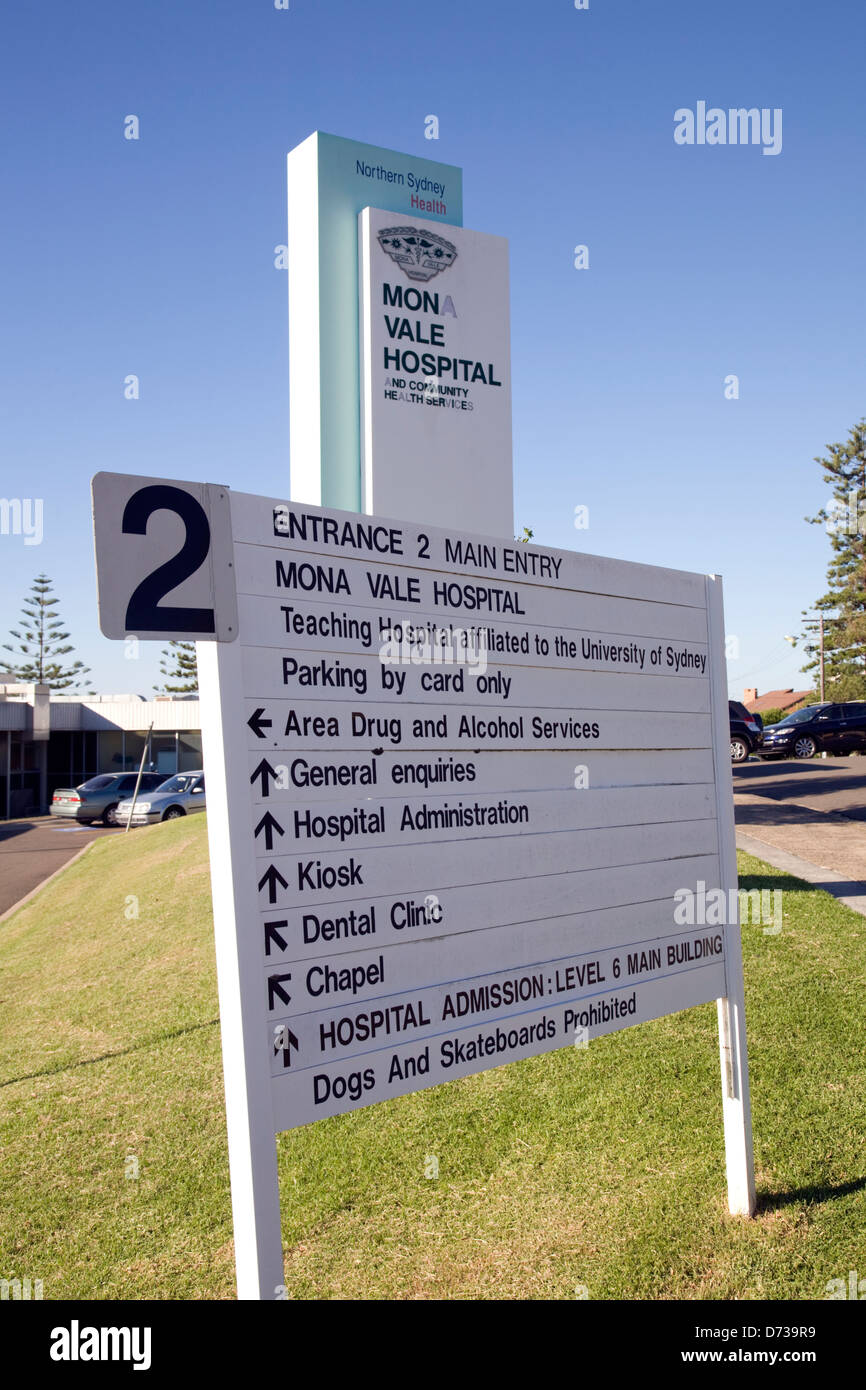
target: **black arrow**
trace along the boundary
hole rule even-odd
[[[258,891],[262,891],[263,888],[267,883],[269,891],[269,902],[272,904],[276,902],[276,886],[277,880],[284,888],[288,888],[287,882],[272,863],[268,868],[258,884]]]
[[[274,1006],[274,996],[276,995],[284,1005],[290,1003],[291,995],[282,988],[282,982],[291,980],[291,973],[286,974],[274,975],[268,977],[268,1004],[269,1010],[273,1010]]]
[[[261,777],[261,792],[264,797],[269,797],[269,787],[268,778],[271,777],[276,781],[278,778],[278,773],[265,758],[261,761],[250,777],[251,784],[254,783],[257,777]]]
[[[268,728],[272,727],[272,721],[261,717],[265,712],[264,707],[258,707],[248,721],[248,725],[259,738],[264,739],[265,735],[262,731],[263,728]]]
[[[284,1069],[291,1066],[291,1051],[292,1047],[299,1051],[299,1045],[297,1037],[286,1024],[278,1026],[275,1031],[274,1055],[282,1051]]]
[[[282,826],[278,823],[271,813],[267,811],[255,828],[254,835],[256,839],[264,828],[266,848],[269,853],[271,851],[273,843],[273,832],[275,831],[282,837],[284,833]]]
[[[287,919],[273,921],[264,923],[265,941],[265,945],[266,957],[271,954],[271,944],[273,941],[280,950],[285,950],[287,946],[287,942],[281,935],[278,929],[287,927],[288,923]]]

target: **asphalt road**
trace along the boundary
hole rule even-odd
[[[733,768],[734,792],[745,792],[779,802],[791,801],[827,813],[834,812],[851,819],[866,821],[866,757],[823,758],[819,757],[809,760],[763,760],[754,758]]]
[[[85,845],[95,839],[124,832],[115,828],[75,826],[74,821],[46,816],[27,820],[0,821],[0,916],[68,861]]]

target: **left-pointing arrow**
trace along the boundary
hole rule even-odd
[[[258,707],[247,721],[248,725],[258,738],[264,739],[266,737],[262,729],[272,727],[272,720],[262,718],[265,712],[265,707]]]
[[[267,811],[255,828],[254,835],[257,838],[262,831],[264,831],[266,847],[267,851],[271,851],[273,843],[273,836],[274,830],[281,838],[284,833],[283,828],[277,821],[271,813]]]
[[[270,1011],[275,1007],[274,1000],[276,995],[283,1004],[288,1004],[291,999],[291,995],[282,988],[282,982],[290,981],[292,977],[290,972],[284,974],[272,975],[268,977],[268,1007]]]
[[[272,904],[276,902],[277,893],[275,888],[278,881],[284,889],[289,887],[287,882],[273,864],[270,864],[258,884],[258,891],[261,892],[266,885],[268,887],[269,897],[269,902]]]

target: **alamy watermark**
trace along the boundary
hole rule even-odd
[[[151,1327],[129,1326],[82,1326],[76,1318],[68,1327],[61,1325],[51,1329],[50,1360],[57,1362],[81,1361],[130,1362],[134,1371],[151,1369],[152,1331]]]
[[[762,155],[778,155],[782,150],[782,108],[728,108],[708,107],[705,101],[699,100],[694,111],[689,108],[678,108],[674,114],[674,142],[680,145],[762,145]]]
[[[849,1270],[847,1279],[835,1278],[828,1281],[825,1285],[828,1301],[837,1300],[866,1300],[866,1278],[859,1278],[857,1270]]]
[[[763,925],[764,935],[775,936],[781,934],[783,919],[783,894],[781,890],[707,888],[705,881],[698,880],[695,889],[685,887],[675,890],[673,921],[680,926],[710,925],[717,926],[735,923]]]
[[[441,665],[464,664],[475,674],[485,674],[488,664],[488,636],[486,628],[439,626],[432,622],[413,624],[407,621],[394,623],[388,628],[380,629],[379,659],[383,665]]]
[[[0,498],[0,534],[7,535],[23,536],[25,545],[38,545],[42,543],[43,535],[43,498]]]
[[[826,514],[825,526],[828,534],[866,535],[866,503],[861,492],[857,488],[849,490],[846,501],[836,497],[831,498],[824,510]]]
[[[0,1279],[0,1300],[4,1301],[43,1300],[43,1279],[32,1280],[29,1276],[24,1278]]]

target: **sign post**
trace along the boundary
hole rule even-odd
[[[278,1300],[283,1292],[283,1264],[274,1121],[266,1053],[261,1044],[261,971],[249,946],[251,906],[257,901],[249,819],[244,814],[243,793],[248,781],[242,736],[236,724],[244,704],[240,644],[197,643],[197,658],[202,699],[202,735],[208,802],[208,833],[212,891],[238,1296],[242,1299]]]
[[[186,612],[198,637],[211,864],[239,1295],[260,1298],[283,1297],[275,1136],[280,1131],[719,999],[730,1210],[754,1211],[747,1068],[736,904],[720,581],[714,578],[182,483],[100,474],[93,482],[101,616],[112,636],[117,614],[164,584],[166,553],[187,547],[200,515],[177,497],[187,493],[207,513],[210,541],[188,583],[205,585]],[[143,548],[126,571],[117,563],[126,543],[120,523],[157,499],[147,536],[160,563],[149,576]],[[167,591],[149,620],[174,622]],[[702,912],[714,896],[726,905],[723,917]],[[184,637],[188,629],[153,630],[139,636]],[[224,639],[201,640],[206,622]]]
[[[742,954],[740,928],[735,829],[730,764],[725,754],[729,736],[722,585],[719,576],[707,576],[707,609],[710,644],[719,653],[712,669],[713,738],[716,751],[715,775],[721,882],[728,890],[729,911],[726,915],[726,951],[728,964],[725,995],[717,1000],[728,1196],[730,1214],[752,1216],[756,1207],[752,1127],[746,1037]]]

